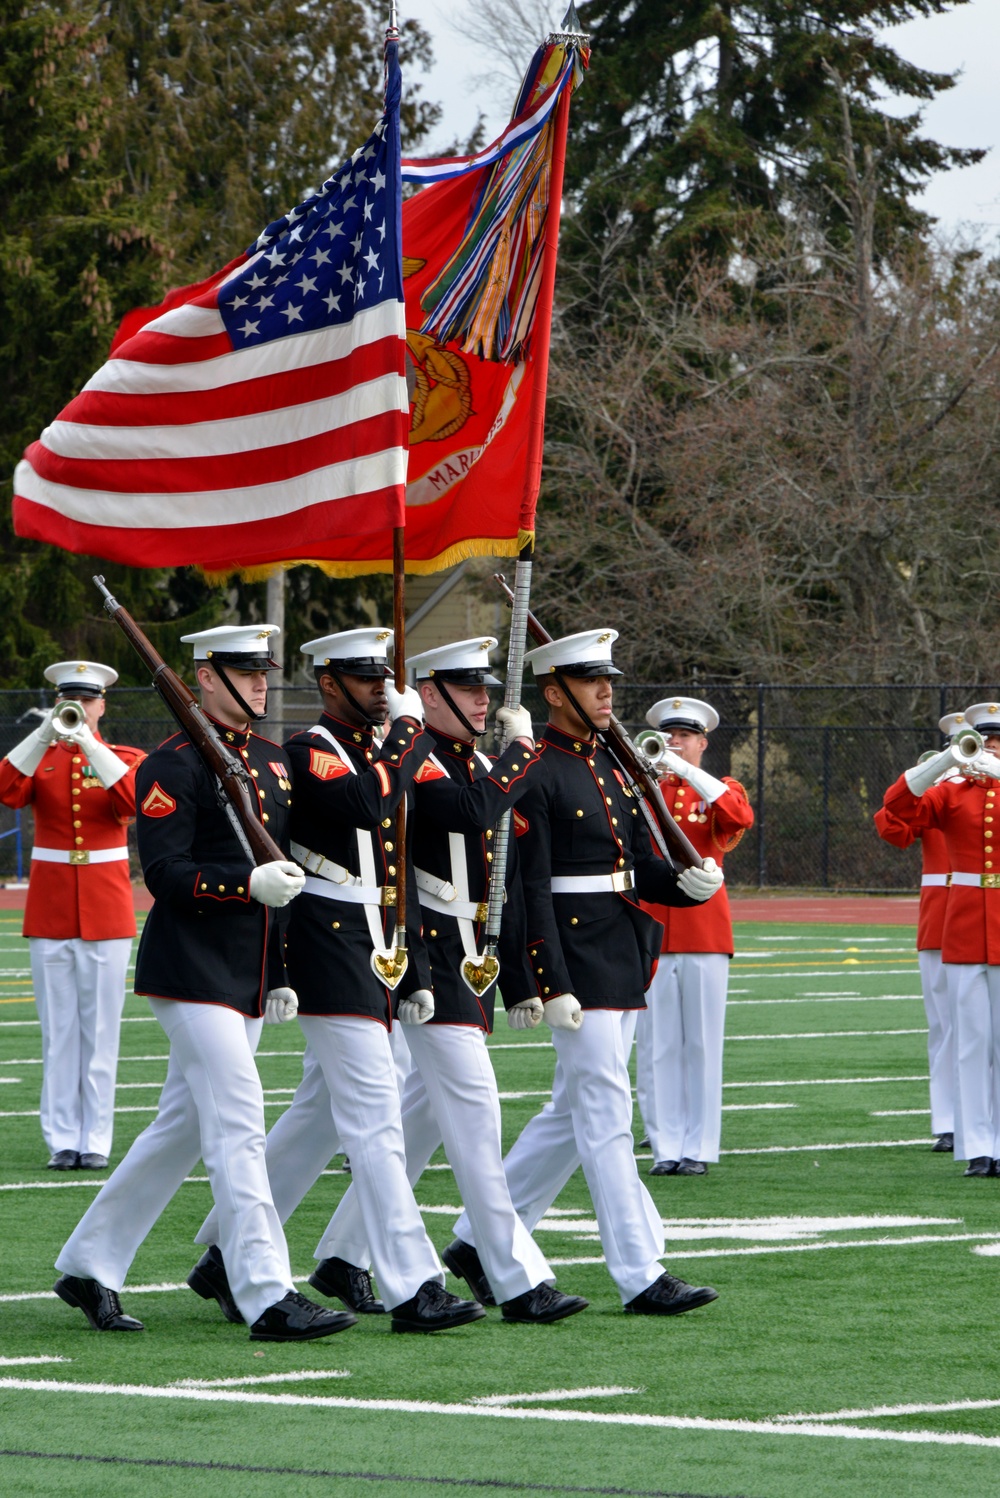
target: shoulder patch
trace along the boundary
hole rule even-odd
[[[529,821],[520,811],[514,808],[512,814],[516,836],[519,837],[525,834],[529,829]]]
[[[333,753],[310,748],[309,772],[321,780],[326,781],[350,773],[350,769],[339,756]]]
[[[434,764],[432,760],[428,759],[423,765],[415,778],[416,783],[424,783],[442,778],[446,778],[446,772],[438,766]]]
[[[155,782],[141,804],[141,811],[145,816],[157,818],[167,816],[176,810],[177,802]]]

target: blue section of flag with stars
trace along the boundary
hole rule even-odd
[[[247,262],[218,289],[218,308],[235,349],[251,347],[296,334],[347,324],[361,311],[392,300],[403,302],[401,239],[401,196],[399,126],[400,74],[395,40],[386,45],[385,110],[369,139],[325,181],[321,189],[274,222],[247,248]]]

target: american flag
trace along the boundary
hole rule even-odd
[[[108,360],[26,453],[15,474],[14,525],[18,534],[134,566],[197,564],[210,570],[251,569],[278,561],[343,556],[346,538],[403,524],[408,413],[405,373],[405,320],[402,279],[399,121],[400,78],[395,40],[387,42],[385,111],[370,139],[311,196],[268,227],[241,256],[207,281],[171,294],[160,308],[131,317],[142,328],[115,345]]]

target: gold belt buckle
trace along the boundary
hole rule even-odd
[[[981,875],[981,886],[984,888],[993,889],[1000,888],[1000,874],[992,873],[985,873]]]
[[[380,905],[383,907],[394,907],[397,902],[397,894],[396,887],[387,885],[380,888]]]
[[[488,917],[488,902],[482,902],[476,905],[475,918],[477,923],[484,923]]]
[[[70,850],[69,861],[71,865],[85,865],[89,864],[90,858],[90,854],[89,850]]]

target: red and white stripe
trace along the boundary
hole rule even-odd
[[[27,452],[15,474],[15,523],[19,534],[134,565],[165,566],[196,562],[210,569],[342,554],[344,537],[403,524],[408,406],[404,369],[405,321],[403,304],[391,300],[360,311],[349,323],[283,337],[235,350],[216,304],[222,285],[248,263],[243,256],[206,285],[189,288],[193,299],[174,306],[123,343]]]

